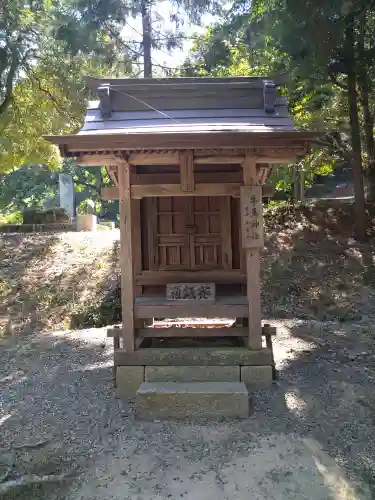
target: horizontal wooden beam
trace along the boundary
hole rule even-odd
[[[139,338],[174,338],[197,337],[247,337],[248,333],[248,328],[240,327],[220,327],[203,324],[201,327],[153,327],[138,329],[136,331],[136,336]],[[107,337],[112,338],[121,337],[122,329],[121,327],[107,328]],[[276,327],[265,325],[262,328],[262,335],[264,336],[268,335],[272,336],[276,336]]]
[[[240,183],[230,183],[226,184],[222,183],[202,183],[195,185],[195,190],[190,192],[182,191],[180,184],[164,184],[160,185],[156,184],[134,185],[131,186],[131,197],[134,199],[138,199],[146,197],[158,197],[181,196],[228,196],[239,197],[240,193]],[[104,187],[101,191],[101,198],[105,200],[119,200],[119,192],[117,187]],[[263,197],[271,197],[275,189],[271,186],[263,186]]]
[[[212,156],[194,157],[194,164],[230,164],[241,164],[244,160],[244,156],[242,155],[214,155]]]
[[[128,157],[128,162],[133,165],[157,166],[164,165],[179,165],[179,152],[171,151],[170,152],[156,153],[131,153]],[[194,156],[194,164],[200,165],[229,164],[242,164],[245,158],[245,155],[237,154],[217,154],[219,155]],[[284,153],[270,154],[254,154],[258,163],[289,163],[301,152],[285,151]]]
[[[136,275],[135,280],[137,285],[165,285],[168,283],[200,283],[209,282],[217,284],[242,284],[246,283],[246,275],[240,270],[230,270],[226,271],[222,270],[214,270],[212,271],[201,271],[197,272],[191,271],[143,271],[141,275]]]
[[[170,152],[140,153],[130,153],[127,160],[131,165],[156,166],[179,165],[179,151],[168,151]],[[204,165],[227,164],[229,165],[242,164],[245,157],[243,154],[222,154],[201,156],[196,153],[193,160],[195,165]],[[113,154],[81,154],[76,159],[76,164],[89,167],[94,166],[113,166],[118,164],[118,158]],[[301,154],[299,151],[287,151],[283,152],[270,154],[253,154],[258,163],[270,163],[272,164],[289,163],[297,156]]]
[[[131,153],[128,157],[128,162],[133,165],[179,165],[179,151],[171,152],[151,153]]]
[[[205,183],[241,183],[243,178],[242,169],[238,171],[226,171],[224,172],[212,170],[211,172],[194,172],[194,180],[196,184]],[[131,182],[133,185],[154,184],[180,184],[180,175],[178,169],[176,172],[162,173],[157,172],[153,173],[131,173]]]
[[[214,303],[208,304],[203,301],[188,301],[185,303],[166,300],[164,297],[156,296],[158,297],[136,297],[135,302],[135,317],[143,319],[159,317],[176,318],[189,318],[198,317],[215,318],[219,317],[226,318],[247,317],[249,308],[247,297],[243,296],[218,297]]]
[[[132,198],[155,197],[184,196],[239,196],[240,189],[240,185],[236,183],[231,184],[215,183],[207,183],[203,184],[196,184],[194,191],[182,191],[181,186],[174,184],[166,184],[160,185],[156,184],[146,185],[133,185],[131,189],[131,194]]]
[[[167,366],[171,365],[182,366],[228,366],[238,365],[261,366],[272,365],[273,361],[272,351],[268,348],[264,348],[257,350],[252,350],[245,347],[200,347],[198,350],[196,347],[176,348],[145,348],[136,350],[132,353],[128,353],[125,349],[119,349],[114,352],[114,365],[119,366],[123,365],[134,366],[150,365],[157,366]]]
[[[189,327],[185,328],[178,327],[158,328],[153,327],[140,329],[136,331],[136,335],[145,338],[174,338],[197,337],[243,337],[247,336],[248,330],[247,328],[235,327],[210,327],[208,328],[204,327],[193,328]]]
[[[76,164],[89,167],[94,166],[116,166],[118,163],[118,159],[113,155],[84,155],[76,157]]]

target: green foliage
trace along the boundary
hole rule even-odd
[[[0,224],[22,224],[23,220],[23,215],[21,211],[11,211],[13,212],[1,213],[0,211]]]
[[[89,208],[93,206],[93,209],[94,213],[99,213],[101,209],[101,203],[99,199],[94,202],[94,201],[89,199],[85,199],[78,205],[77,210],[77,214],[82,215],[87,214],[89,209]]]
[[[354,17],[354,33],[358,41],[355,45],[357,59],[362,65],[358,72],[365,67],[369,76],[375,74],[372,68],[374,59],[369,53],[374,53],[372,40],[375,34],[375,7],[362,0],[353,3],[342,0],[308,0],[304,3],[297,0],[236,0],[226,11],[221,22],[209,28],[195,43],[187,59],[180,69],[181,74],[192,76],[275,76],[281,84],[280,90],[288,95],[288,101],[295,124],[299,127],[321,132],[311,153],[301,163],[305,173],[306,186],[310,185],[315,174],[330,174],[333,169],[351,162],[352,158],[351,136],[352,132],[346,85],[348,66],[348,51],[345,31]],[[273,180],[278,190],[290,192],[292,176],[290,166],[281,166],[273,175]],[[364,30],[364,50],[360,50],[360,29]],[[370,104],[371,112],[375,107],[375,101]],[[367,152],[364,159],[371,155]]]
[[[44,164],[53,169],[58,168],[61,162],[59,152],[55,147],[43,140],[42,135],[76,132],[81,124],[89,95],[85,88],[85,79],[88,74],[99,76],[103,75],[116,76],[131,72],[131,62],[124,50],[120,51],[104,27],[104,18],[102,23],[97,23],[94,17],[84,32],[84,18],[91,15],[86,2],[38,0],[30,2],[23,0],[4,0],[0,6],[0,173],[11,171],[25,164]],[[79,32],[72,30],[73,17],[80,28]]]
[[[99,194],[95,169],[78,166],[76,166],[72,160],[65,160],[57,170],[53,170],[44,165],[26,165],[10,173],[1,176],[0,189],[0,213],[5,214],[22,211],[26,208],[37,208],[41,209],[46,205],[50,205],[54,206],[59,203],[58,196],[58,179],[59,173],[64,173],[72,175],[75,187],[76,199],[78,204],[83,200],[87,198],[93,199],[96,205],[97,211],[100,212],[102,205],[99,198]],[[103,185],[109,185],[110,182],[107,176],[103,176]]]
[[[128,2],[124,0],[64,0],[57,2],[46,0],[3,0],[0,4],[0,173],[9,172],[26,164],[44,164],[53,169],[59,168],[61,160],[58,150],[42,139],[43,135],[75,133],[81,125],[89,94],[83,88],[86,75],[114,77],[132,73],[134,62],[138,62],[143,50],[139,41],[124,41],[122,34],[126,20],[141,15],[142,2],[135,0]],[[216,4],[216,0],[174,0],[177,11],[184,11],[190,19],[197,21],[203,13]],[[152,33],[153,45],[158,48],[177,46],[182,42],[180,30],[182,19],[180,12],[172,15],[177,31],[164,34],[156,31]],[[153,6],[153,1],[147,3],[148,9]]]

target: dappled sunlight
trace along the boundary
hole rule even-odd
[[[331,490],[332,495],[335,500],[359,500],[361,497],[350,484],[350,483],[345,477],[344,473],[332,458],[327,454],[316,440],[308,438],[303,439],[304,443],[312,453],[312,458],[318,471],[319,471],[324,480],[324,484]]]
[[[106,368],[113,368],[113,359],[111,358],[112,359],[108,359],[108,361],[89,364],[82,366],[77,365],[72,367],[70,371],[75,371],[80,372],[91,371]]]
[[[295,415],[299,417],[303,416],[308,413],[309,406],[305,401],[297,389],[293,391],[287,391],[284,396],[287,409]]]
[[[51,332],[48,335],[52,338],[56,339],[56,344],[57,342],[72,341],[83,341],[89,344],[101,344],[105,342],[111,345],[111,341],[107,337],[107,328],[105,327],[103,328],[89,328],[82,330],[59,330]]]
[[[5,414],[7,415],[0,416],[0,427],[6,422],[13,416],[13,413],[9,413],[11,414]]]
[[[15,372],[10,374],[3,377],[0,377],[0,384],[4,384],[11,385],[16,383],[20,383],[26,381],[28,377],[25,375],[23,371],[17,371]]]

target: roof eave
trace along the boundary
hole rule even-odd
[[[298,131],[256,132],[234,131],[197,132],[143,133],[98,134],[43,136],[45,140],[63,148],[65,152],[74,151],[91,151],[126,150],[162,149],[179,150],[183,149],[238,148],[251,148],[259,145],[273,147],[283,147],[285,139],[291,143],[309,143],[321,134],[314,132]]]

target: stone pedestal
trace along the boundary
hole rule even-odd
[[[95,232],[96,230],[97,222],[97,218],[95,215],[91,214],[86,214],[84,215],[78,215],[77,218],[77,231],[88,231]]]

